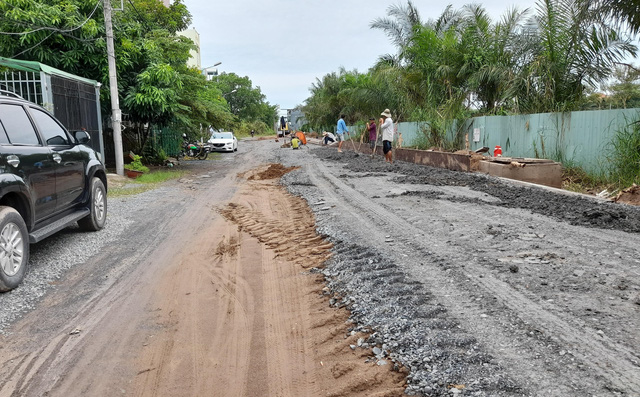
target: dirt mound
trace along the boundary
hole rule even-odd
[[[257,140],[261,141],[263,140],[267,140],[276,139],[277,141],[277,136],[275,135],[268,135],[266,136],[261,136],[257,137]]]
[[[640,206],[640,186],[634,184],[634,185],[622,191],[615,197],[614,201],[616,202],[628,204],[633,205]]]
[[[300,167],[285,167],[281,164],[270,164],[267,169],[255,171],[255,172],[250,174],[247,178],[249,180],[263,180],[274,179],[279,178],[287,173]]]

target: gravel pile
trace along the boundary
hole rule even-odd
[[[334,258],[322,270],[335,297],[332,301],[335,306],[345,306],[350,310],[352,319],[356,325],[351,331],[369,333],[370,337],[360,345],[364,348],[371,348],[379,366],[385,364],[386,359],[410,369],[406,394],[413,395],[444,396],[461,391],[454,386],[464,385],[465,395],[521,395],[518,386],[504,375],[503,371],[491,356],[482,351],[475,338],[461,328],[444,307],[438,303],[415,281],[408,279],[397,264],[371,249],[357,245],[336,243]],[[321,231],[330,232],[325,226]]]
[[[415,281],[408,279],[396,262],[384,256],[374,248],[343,242],[351,240],[329,211],[323,211],[323,206],[312,206],[316,213],[319,233],[328,237],[334,244],[334,256],[320,271],[324,274],[333,297],[330,302],[337,307],[345,307],[350,311],[353,324],[352,333],[365,333],[370,337],[360,340],[357,347],[371,350],[372,358],[379,365],[394,365],[395,369],[402,367],[409,369],[407,395],[450,396],[463,391],[454,386],[464,387],[464,395],[481,395],[504,396],[522,395],[517,385],[507,377],[493,358],[482,351],[474,337],[463,330],[442,305],[438,303]],[[294,194],[302,196],[310,203],[322,202],[324,196],[314,186],[303,171],[295,171],[284,176],[281,181]],[[288,158],[286,151],[278,160],[288,163],[299,158]]]

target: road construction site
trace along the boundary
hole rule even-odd
[[[640,387],[640,208],[476,173],[458,172],[401,162],[385,163],[381,157],[308,144],[297,150],[281,147],[282,140],[242,140],[238,151],[215,161],[194,161],[187,165],[191,175],[144,194],[110,200],[107,228],[91,236],[93,249],[82,249],[81,234],[71,231],[34,247],[31,270],[22,287],[0,297],[5,312],[0,318],[2,335],[0,395],[94,395],[335,396],[636,396]],[[52,267],[46,258],[66,254],[65,265]]]

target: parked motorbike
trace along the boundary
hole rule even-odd
[[[178,161],[186,157],[196,158],[200,160],[204,160],[207,158],[210,151],[210,145],[196,142],[194,143],[189,143],[186,134],[183,134],[183,142],[181,152],[178,157]]]

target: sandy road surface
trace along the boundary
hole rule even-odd
[[[194,177],[133,198],[134,210],[126,213],[116,199],[109,223],[123,227],[120,233],[107,228],[101,251],[50,280],[44,297],[21,306],[15,298],[32,290],[43,264],[27,278],[24,288],[0,297],[0,304],[21,317],[5,326],[0,353],[0,396],[42,395],[231,396],[392,396],[406,394],[428,396],[640,396],[640,209],[547,190],[520,186],[493,178],[405,164],[388,165],[379,160],[315,146],[296,151],[280,147],[280,141],[243,141],[240,152],[203,166]],[[35,248],[35,258],[62,252],[84,236],[72,231]],[[280,179],[289,195],[272,179],[287,170],[270,162],[294,168]]]
[[[331,244],[316,234],[313,217],[305,202],[284,192],[275,179],[288,170],[269,167],[260,153],[250,153],[248,149],[218,161],[202,162],[194,175],[161,189],[124,200],[138,200],[132,214],[109,213],[111,218],[126,216],[132,221],[121,235],[90,260],[67,271],[29,312],[4,329],[0,354],[0,396],[204,396],[234,396],[403,395],[405,376],[368,360],[369,349],[351,349],[361,335],[348,335],[347,311],[329,307],[321,274],[309,271],[330,256]]]

